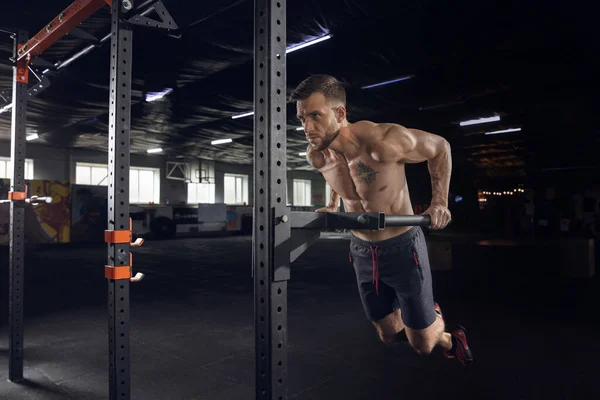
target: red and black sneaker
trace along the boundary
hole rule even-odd
[[[473,358],[472,353],[468,345],[466,337],[467,332],[465,328],[459,325],[455,329],[450,332],[452,336],[452,342],[453,348],[449,351],[445,351],[444,353],[447,358],[456,358],[465,366],[473,362]]]

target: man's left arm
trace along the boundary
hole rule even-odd
[[[448,141],[439,135],[415,129],[410,129],[397,125],[389,125],[383,137],[387,154],[386,158],[393,157],[394,161],[409,163],[427,162],[432,184],[432,200],[430,206],[424,213],[431,215],[433,229],[442,229],[450,222],[451,216],[448,206],[448,198],[452,169],[451,147]]]

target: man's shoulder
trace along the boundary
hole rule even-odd
[[[365,120],[354,122],[351,128],[357,137],[368,142],[381,142],[391,132],[398,133],[402,133],[409,130],[405,127],[395,123],[381,123]]]
[[[381,124],[372,121],[366,120],[360,120],[350,124],[350,126],[353,132],[360,133],[366,133],[379,129]]]

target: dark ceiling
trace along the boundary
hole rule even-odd
[[[500,2],[465,1],[461,2],[353,0],[287,1],[288,46],[330,33],[334,38],[287,55],[287,75],[289,90],[310,74],[328,73],[347,83],[349,119],[393,122],[430,131],[446,137],[452,145],[454,158],[480,179],[532,177],[548,171],[598,171],[600,132],[597,122],[598,65],[595,60],[599,45],[589,10],[557,2],[504,1]],[[163,0],[182,32],[180,39],[136,27],[134,35],[132,152],[144,153],[148,148],[160,146],[168,157],[193,157],[248,164],[252,162],[252,117],[234,119],[230,116],[252,110],[253,90],[253,0],[184,1]],[[29,103],[28,130],[41,136],[36,142],[59,146],[106,149],[109,66],[108,42],[49,77],[52,85]],[[0,24],[36,33],[72,2],[67,1],[24,0],[3,5]],[[306,168],[305,159],[297,154],[306,148],[302,132],[297,131],[294,104],[288,105],[288,163],[291,168]],[[53,63],[63,61],[89,44],[69,35],[50,48],[42,57]],[[109,32],[110,11],[106,6],[80,26],[100,39]],[[459,121],[495,115],[501,116],[501,122],[461,127]],[[13,47],[7,34],[0,35],[0,59],[7,63]],[[0,140],[10,138],[10,112],[0,116]],[[144,102],[144,94],[173,87],[173,92],[156,102]],[[363,86],[413,74],[413,79],[369,89]],[[11,69],[0,69],[0,90],[10,90]],[[486,131],[522,127],[520,132],[485,136]],[[233,137],[234,143],[213,146],[210,140]]]

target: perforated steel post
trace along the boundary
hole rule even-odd
[[[280,400],[287,399],[287,281],[289,277],[290,251],[289,243],[290,235],[289,210],[286,204],[287,179],[286,140],[286,1],[255,0],[255,14],[254,149],[254,198],[253,265],[255,292],[256,399]]]
[[[133,6],[130,0],[113,0],[111,20],[110,105],[108,150],[109,158],[108,215],[108,231],[120,231],[129,229],[129,182],[130,160],[131,74],[132,33],[121,20],[122,13]],[[130,399],[130,315],[129,278],[117,279],[108,278],[109,349],[109,399]],[[126,266],[130,265],[130,243],[108,243],[108,257],[106,265],[110,267]]]
[[[9,380],[15,382],[23,379],[24,317],[24,245],[25,240],[24,223],[25,212],[24,201],[11,201],[10,206],[10,238],[9,299]],[[11,156],[12,173],[10,187],[11,192],[25,192],[25,164],[27,96],[28,76],[27,61],[23,60],[14,67],[12,103]],[[18,30],[15,37],[13,55],[16,59],[19,47],[27,42],[28,32]]]

